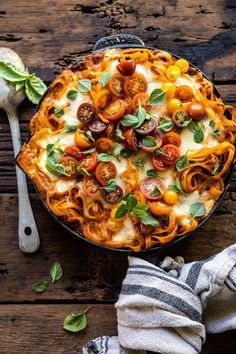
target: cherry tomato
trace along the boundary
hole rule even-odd
[[[145,120],[143,124],[138,128],[135,129],[138,134],[143,135],[143,136],[152,134],[156,128],[157,124],[156,120],[152,119],[148,119],[150,120]]]
[[[168,165],[172,165],[176,163],[179,159],[180,155],[180,151],[179,151],[178,147],[172,144],[166,144],[168,145],[164,145],[162,148],[165,154],[161,156],[165,164]]]
[[[97,165],[97,154],[98,153],[94,152],[90,154],[84,154],[84,155],[80,161],[79,164],[80,167],[88,171],[90,171],[94,170]]]
[[[128,78],[125,83],[124,89],[126,94],[127,95],[133,98],[137,93],[142,92],[146,92],[147,88],[147,82],[144,76],[140,74],[134,74]]]
[[[181,72],[179,67],[175,65],[173,65],[169,66],[166,70],[166,76],[168,80],[173,81],[177,81],[175,80],[181,76]]]
[[[115,99],[117,100],[113,100],[105,109],[103,113],[104,117],[109,120],[117,120],[121,118],[124,114],[126,109],[126,105],[124,101],[120,99]]]
[[[143,193],[139,190],[134,190],[133,193],[139,204],[144,204],[146,203],[146,199]]]
[[[98,183],[94,177],[86,176],[84,176],[83,179],[83,189],[86,195],[92,198],[98,197],[100,194],[99,184]]]
[[[152,163],[154,168],[159,171],[164,171],[168,169],[169,167],[169,166],[165,164],[161,156],[159,155],[154,155],[152,158]]]
[[[81,159],[82,156],[81,151],[78,146],[74,145],[69,146],[65,147],[64,151],[65,155],[70,156],[76,159],[77,161]]]
[[[94,107],[89,103],[82,103],[79,107],[77,111],[77,117],[80,122],[85,123],[89,122],[93,117],[94,115]]]
[[[148,203],[149,209],[151,213],[158,216],[163,215],[168,215],[171,211],[172,207],[160,201],[155,201],[157,202],[150,202]]]
[[[179,99],[175,98],[171,98],[171,99],[167,101],[167,108],[168,112],[172,113],[179,109],[181,109],[181,108],[183,105]]]
[[[176,125],[177,126],[181,128],[187,126],[187,123],[192,119],[188,117],[187,113],[183,110],[177,110],[173,113],[172,118],[172,120]]]
[[[122,62],[117,65],[117,68],[120,73],[125,76],[129,76],[133,74],[135,70],[136,66],[136,64],[134,60],[132,59],[128,60],[126,60]]]
[[[131,97],[128,96],[124,99],[122,100],[125,102],[126,106],[125,114],[130,114],[133,110],[132,101]]]
[[[89,131],[90,129],[92,133],[96,134],[100,134],[102,133],[107,129],[108,125],[101,120],[97,115],[89,124]]]
[[[139,144],[142,149],[143,150],[149,153],[150,153],[154,151],[159,147],[162,145],[162,139],[161,135],[157,134],[155,134],[154,139],[155,137],[156,145],[154,146],[146,146],[144,142],[144,140],[145,142],[144,137]]]
[[[107,105],[111,102],[112,98],[111,92],[107,89],[103,89],[96,93],[96,94],[93,99],[94,103],[94,105],[97,111],[101,111],[104,110]]]
[[[177,203],[178,199],[178,193],[171,189],[167,189],[164,193],[164,201],[168,204],[172,205]]]
[[[188,115],[194,120],[200,120],[205,116],[206,112],[205,108],[202,105],[198,103],[193,103],[188,107],[187,111]]]
[[[173,98],[175,94],[176,86],[173,82],[166,82],[164,83],[163,83],[161,87],[164,92],[165,90],[165,95],[167,99]]]
[[[70,178],[74,178],[78,176],[78,172],[77,167],[78,167],[78,163],[76,159],[70,156],[62,156],[60,159],[60,164],[64,165],[65,171],[68,176],[64,176],[62,177]]]
[[[91,143],[88,138],[83,134],[85,133],[83,133],[78,130],[77,130],[74,137],[75,143],[77,146],[83,149],[85,149],[91,147],[92,144]]]
[[[184,102],[192,100],[194,98],[194,94],[192,88],[186,85],[182,85],[177,87],[175,93],[175,97],[179,99],[180,101]]]
[[[113,94],[118,97],[122,97],[124,94],[124,86],[125,78],[119,74],[117,72],[110,77],[108,84],[109,89],[112,93]]]
[[[177,66],[180,68],[181,73],[186,73],[189,69],[189,65],[188,61],[182,58],[180,59],[178,59],[175,64]]]
[[[133,128],[128,129],[125,133],[124,132],[125,142],[126,144],[129,149],[133,151],[137,151],[137,138],[135,132]]]
[[[149,95],[147,93],[142,92],[138,93],[134,96],[132,101],[133,109],[135,112],[139,106],[139,102],[143,108],[147,110],[150,109],[151,106],[147,103],[149,103]]]
[[[172,144],[178,147],[181,145],[181,139],[180,135],[174,132],[169,132],[165,134],[164,133],[162,140],[163,138],[162,144],[164,145],[168,144]]]
[[[95,144],[98,151],[99,152],[111,152],[113,148],[114,143],[113,142],[111,139],[105,138],[99,138],[96,142]]]
[[[110,179],[114,179],[116,176],[117,172],[116,167],[113,162],[108,161],[110,162],[102,162],[98,164],[95,172],[97,180],[103,185],[107,185]]]
[[[116,186],[114,191],[110,192],[107,192],[105,189],[103,192],[103,198],[109,203],[114,204],[120,202],[123,196],[123,191],[121,187],[120,186]]]
[[[145,178],[145,179],[141,181],[140,188],[141,192],[144,194],[147,199],[152,200],[157,200],[161,198],[164,192],[165,187],[164,186],[163,182],[159,178],[155,177],[148,177],[150,178]]]

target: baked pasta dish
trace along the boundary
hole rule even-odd
[[[177,59],[167,52],[142,48],[123,49],[115,48],[93,53],[62,72],[51,85],[38,110],[30,122],[31,138],[21,149],[17,162],[33,181],[51,211],[69,227],[94,243],[114,248],[127,248],[136,252],[167,243],[195,229],[211,210],[224,190],[224,178],[233,162],[235,150],[234,146],[236,125],[230,114],[232,107],[228,106],[215,94],[213,86],[201,73],[184,59]]]

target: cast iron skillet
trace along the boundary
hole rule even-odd
[[[213,207],[208,215],[199,223],[197,227],[194,231],[187,234],[181,237],[176,238],[168,244],[156,246],[150,249],[144,249],[139,252],[134,252],[128,249],[120,248],[113,248],[101,245],[86,239],[82,233],[74,230],[69,226],[63,220],[58,217],[50,210],[45,201],[39,192],[42,201],[44,205],[48,210],[55,220],[61,225],[70,233],[79,238],[89,243],[93,244],[102,248],[125,253],[128,255],[147,257],[157,256],[159,254],[165,249],[170,246],[172,246],[181,241],[192,236],[195,230],[199,227],[208,220],[208,219],[215,211],[221,203],[223,199],[227,189],[229,187],[231,178],[233,173],[233,163],[224,178],[224,183],[225,187],[224,191]],[[93,52],[101,51],[107,48],[140,48],[157,49],[152,47],[146,47],[143,41],[139,37],[129,34],[118,34],[105,37],[97,41],[93,49]],[[221,96],[219,92],[213,84],[215,96],[219,97]],[[46,95],[48,91],[47,90],[41,100],[37,108],[39,108],[41,103]],[[229,119],[231,117],[230,112],[226,112]],[[204,73],[203,75],[206,79],[210,81]],[[179,56],[171,54],[176,58],[179,58]],[[190,63],[190,65],[198,70],[195,66]]]

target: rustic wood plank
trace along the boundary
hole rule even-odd
[[[117,335],[115,310],[112,305],[92,305],[91,309],[88,313],[88,325],[86,329],[80,333],[74,334],[66,332],[63,328],[63,320],[67,313],[72,311],[76,313],[84,309],[88,305],[77,305],[73,304],[53,305],[0,305],[0,342],[1,354],[17,354],[21,353],[28,354],[44,354],[45,352],[49,354],[75,354],[81,353],[81,348],[90,340],[102,335]],[[214,335],[208,335],[206,342],[203,347],[202,354],[211,354],[234,353],[235,345],[235,337],[236,331],[230,331],[225,333]]]
[[[1,252],[0,265],[0,303],[13,302],[47,302],[54,301],[61,302],[65,301],[82,302],[112,302],[116,300],[127,268],[127,256],[114,251],[102,250],[95,246],[89,245],[83,241],[75,239],[53,220],[41,203],[36,195],[32,195],[32,203],[41,239],[41,249],[34,255],[25,255],[19,251],[17,239],[17,196],[9,194],[0,194],[0,248]],[[227,193],[224,202],[214,215],[191,238],[164,252],[173,255],[183,255],[187,261],[207,258],[235,242],[236,198],[236,193]],[[62,265],[64,274],[62,280],[52,285],[43,294],[36,294],[32,289],[32,285],[40,279],[49,277],[49,270],[51,265],[57,259]]]
[[[17,51],[22,57],[25,63],[45,80],[51,80],[55,66],[59,69],[76,60],[81,53],[89,53],[97,39],[112,33],[122,33],[129,32],[140,36],[147,45],[165,49],[185,57],[202,69],[213,78],[217,80],[236,80],[235,23],[236,14],[234,0],[214,0],[210,2],[204,1],[200,3],[183,0],[173,1],[166,0],[162,2],[147,0],[144,7],[142,0],[132,1],[119,0],[115,1],[109,0],[87,0],[86,2],[74,0],[69,1],[61,0],[56,2],[44,0],[31,3],[25,0],[17,1],[2,0],[0,7],[1,12],[0,21],[1,26],[0,43]],[[49,67],[51,76],[47,76]]]

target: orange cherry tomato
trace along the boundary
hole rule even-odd
[[[85,177],[84,175],[82,185],[83,183],[83,189],[86,195],[90,197],[90,198],[94,198],[99,196],[100,194],[99,184],[98,183],[94,177],[86,176]]]
[[[162,138],[162,143],[163,145],[172,144],[178,147],[181,145],[181,139],[180,135],[174,132],[169,132],[165,134],[164,134]]]
[[[117,173],[116,167],[113,162],[107,161],[109,162],[102,162],[97,165],[95,173],[96,175],[97,180],[103,185],[107,185],[110,179],[114,179],[115,178]]]
[[[78,161],[74,158],[70,156],[62,156],[60,159],[60,164],[62,164],[64,166],[67,176],[62,176],[62,177],[70,179],[71,178],[76,178],[78,175],[79,174],[77,169],[78,165]]]
[[[83,133],[78,130],[77,130],[74,137],[75,143],[76,145],[82,149],[85,149],[91,147],[92,144],[91,143],[88,138],[83,134],[85,133]]]
[[[177,203],[178,199],[178,193],[171,189],[167,189],[164,193],[163,197],[165,202],[168,204],[172,205]]]
[[[117,100],[114,100],[110,103],[108,105],[105,109],[103,113],[104,117],[109,120],[116,120],[120,119],[124,115],[126,108],[125,102],[124,101],[120,99],[115,99]]]
[[[98,151],[99,152],[111,152],[113,148],[114,143],[113,142],[111,139],[107,138],[99,138],[96,142],[95,144]]]
[[[149,95],[146,93],[141,92],[141,93],[136,94],[133,98],[132,103],[134,112],[135,111],[136,111],[139,106],[139,101],[140,103],[140,105],[147,110],[150,109],[151,106],[149,104]]]
[[[134,190],[133,193],[137,200],[139,204],[144,204],[146,203],[146,199],[143,193],[139,190]]]
[[[122,62],[117,65],[117,68],[120,73],[125,76],[129,76],[133,74],[135,70],[136,66],[136,64],[134,60],[132,59],[128,60],[126,60]]]
[[[194,120],[200,120],[205,116],[206,112],[205,108],[202,105],[198,103],[193,103],[188,107],[187,111],[188,115]]]
[[[70,146],[65,147],[64,152],[65,155],[70,156],[76,159],[76,160],[80,160],[81,156],[82,156],[81,151],[78,146],[74,145],[70,145]]]
[[[94,152],[90,154],[84,154],[84,155],[80,161],[79,164],[80,167],[88,171],[90,171],[94,170],[97,165],[98,161],[97,160],[97,154],[98,153]]]
[[[142,74],[133,74],[132,76],[128,77],[125,83],[124,89],[126,94],[127,95],[133,98],[137,93],[142,92],[146,92],[147,88],[147,82],[145,78]]]
[[[192,88],[186,85],[182,85],[177,87],[175,93],[175,97],[179,99],[180,101],[184,102],[192,100],[194,98],[194,94]]]
[[[172,144],[166,144],[168,145],[164,145],[162,148],[164,152],[164,155],[162,155],[162,159],[166,165],[172,165],[176,163],[179,160],[180,156],[180,152],[177,146],[176,146]]]
[[[125,78],[121,75],[118,73],[114,73],[110,78],[108,84],[109,90],[116,96],[120,98],[121,97],[124,95],[124,86]]]
[[[163,215],[168,215],[171,211],[172,207],[160,201],[155,201],[157,202],[148,202],[149,210],[151,213],[158,216]]]
[[[164,171],[168,169],[170,167],[166,164],[165,164],[161,156],[155,155],[153,156],[152,157],[152,162],[154,169],[158,170],[159,171]]]
[[[112,97],[111,92],[107,89],[103,89],[96,93],[93,99],[94,103],[94,105],[97,111],[99,111],[104,110],[107,105],[112,101]]]
[[[133,151],[137,151],[137,138],[135,132],[136,131],[132,128],[129,129],[124,133],[125,141],[126,144],[129,149]]]
[[[122,100],[125,102],[126,106],[125,114],[130,114],[133,110],[132,100],[131,97],[128,96],[124,99]]]
[[[147,199],[152,200],[156,200],[160,199],[163,195],[165,188],[165,187],[163,183],[160,178],[154,177],[148,177],[141,181],[140,188],[141,192],[144,194]]]

